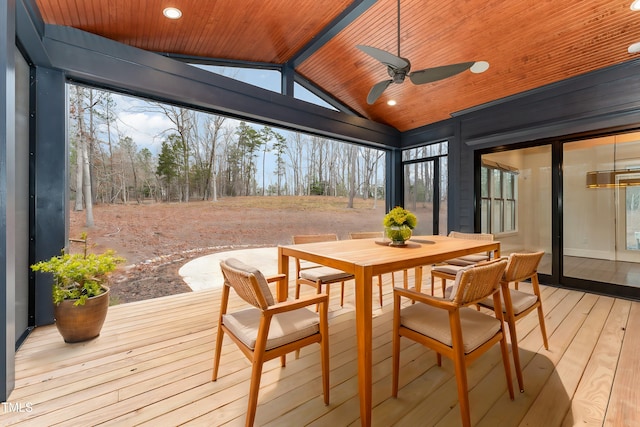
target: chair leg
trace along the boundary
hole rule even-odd
[[[381,308],[383,305],[383,299],[382,280],[382,276],[380,275],[378,275],[378,279],[379,295],[379,301]]]
[[[263,355],[254,353],[254,357],[248,399],[248,405],[246,419],[246,427],[250,427],[254,425],[255,415],[257,406],[259,390],[263,364]]]
[[[507,316],[506,320],[508,324],[510,334],[512,351],[516,373],[517,378],[520,392],[524,392],[524,386],[523,375],[521,369],[518,341],[515,322],[515,318],[512,316]]]
[[[514,393],[508,352],[505,333],[503,327],[503,335],[500,344],[503,362],[510,399],[514,401]],[[522,386],[520,383],[522,376],[522,374],[519,363],[519,356],[518,361],[513,363],[516,363],[516,372],[521,389],[521,392],[523,392]]]
[[[400,337],[399,333],[400,321],[400,297],[394,295],[394,309],[393,324],[392,347],[392,396],[397,398],[398,393],[400,354]]]
[[[505,282],[501,282],[501,294],[503,295],[504,303],[504,313],[501,306],[500,310],[504,320],[508,325],[511,342],[512,353],[520,392],[524,392],[524,384],[520,361],[518,341],[516,327],[516,322],[515,315],[513,311],[513,305],[509,288],[509,283]],[[499,300],[494,298],[495,304],[499,304]],[[510,368],[509,370],[509,379],[510,377]]]
[[[212,381],[216,381],[217,379],[222,347],[223,335],[224,333],[220,325],[218,325],[217,332],[214,359],[212,378]]]
[[[329,360],[330,362],[329,342],[329,338],[327,314],[327,303],[322,303],[322,307],[320,309],[320,331],[322,335],[322,339],[320,343],[321,349],[321,362],[322,376],[323,392],[325,405],[329,405],[329,395],[330,385],[329,381],[330,373]]]
[[[538,298],[538,303],[537,312],[538,310],[539,323],[545,349],[547,350],[549,349],[546,328],[541,300],[540,294],[538,277],[537,273],[531,278],[534,291]],[[517,281],[516,284],[517,287]]]
[[[469,398],[468,393],[468,385],[466,369],[464,358],[463,350],[459,349],[454,356],[454,363],[458,393],[458,399],[460,407],[462,425],[465,427],[471,427]]]
[[[540,303],[537,308],[539,320],[539,323],[545,349],[548,350],[549,348],[547,336],[546,327],[544,317],[544,315],[541,303]]]
[[[271,321],[271,316],[262,316],[260,320],[260,324],[254,349],[252,356],[250,359],[252,363],[252,368],[249,393],[248,398],[248,403],[246,419],[246,427],[251,427],[254,423],[262,372],[264,361],[264,356],[268,335],[269,328]]]
[[[432,271],[431,276],[431,295],[434,295],[434,285],[435,277]]]
[[[342,282],[341,283],[341,293],[340,306],[343,307],[344,303],[344,293],[345,285],[344,281]]]

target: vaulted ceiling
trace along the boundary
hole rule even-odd
[[[630,10],[631,0],[560,1],[556,0],[401,0],[400,31],[400,54],[411,61],[413,70],[470,61],[488,61],[491,67],[481,75],[466,71],[449,78],[417,86],[407,80],[400,84],[392,84],[373,105],[366,104],[367,94],[373,85],[389,78],[386,67],[355,46],[367,45],[398,54],[397,0],[235,0],[34,0],[46,23],[73,27],[142,49],[161,53],[291,67],[301,76],[362,116],[405,131],[449,118],[453,113],[596,70],[636,59],[636,55],[628,53],[627,46],[640,41],[640,12]],[[166,6],[180,7],[183,14],[179,20],[169,20],[161,13]],[[386,105],[389,98],[398,101],[396,106]]]

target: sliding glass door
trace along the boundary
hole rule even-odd
[[[640,133],[629,133],[570,142],[563,145],[563,189],[564,195],[563,212],[563,261],[562,276],[606,283],[611,285],[640,286],[640,185]]]
[[[404,207],[415,213],[418,219],[418,225],[414,231],[414,235],[434,235],[447,233],[447,196],[448,192],[447,183],[447,141],[403,152],[404,184]]]
[[[538,270],[549,283],[622,296],[637,297],[640,286],[640,132],[629,133],[566,141],[558,140],[539,146],[482,154],[477,200],[477,213],[481,231],[491,233],[501,242],[501,251],[503,255],[518,251],[530,252],[544,249],[545,255]],[[554,171],[558,176],[553,181]]]
[[[539,267],[538,273],[552,275],[552,182],[551,173],[552,151],[551,144],[537,147],[525,148],[481,155],[480,192],[479,208],[481,232],[490,233],[501,243],[501,255],[507,255],[513,252],[531,252],[543,250],[545,254]]]

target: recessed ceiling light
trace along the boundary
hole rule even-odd
[[[636,11],[640,11],[640,0],[634,0],[631,5],[630,8],[631,10]]]
[[[631,44],[628,48],[628,52],[633,54],[634,53],[640,53],[640,42],[635,42],[637,43]]]
[[[392,100],[388,100],[387,103],[390,106],[395,106],[397,104],[396,100],[390,99]]]
[[[489,66],[489,63],[485,61],[477,61],[471,66],[470,71],[473,73],[482,73],[488,70]]]
[[[179,19],[182,15],[182,11],[174,7],[168,7],[163,10],[163,15],[168,18],[171,19]]]

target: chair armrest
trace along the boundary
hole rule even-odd
[[[410,299],[419,302],[438,308],[446,309],[450,311],[457,309],[458,305],[449,300],[438,297],[433,296],[418,292],[413,289],[406,289],[394,287],[394,296],[399,295]]]
[[[290,311],[316,304],[321,303],[328,303],[328,295],[323,293],[310,296],[302,297],[298,299],[281,302],[273,305],[264,310],[265,313],[274,314]]]
[[[283,274],[278,274],[276,275],[270,276],[265,278],[268,283],[276,282],[277,281],[281,281],[285,279],[287,275]]]

